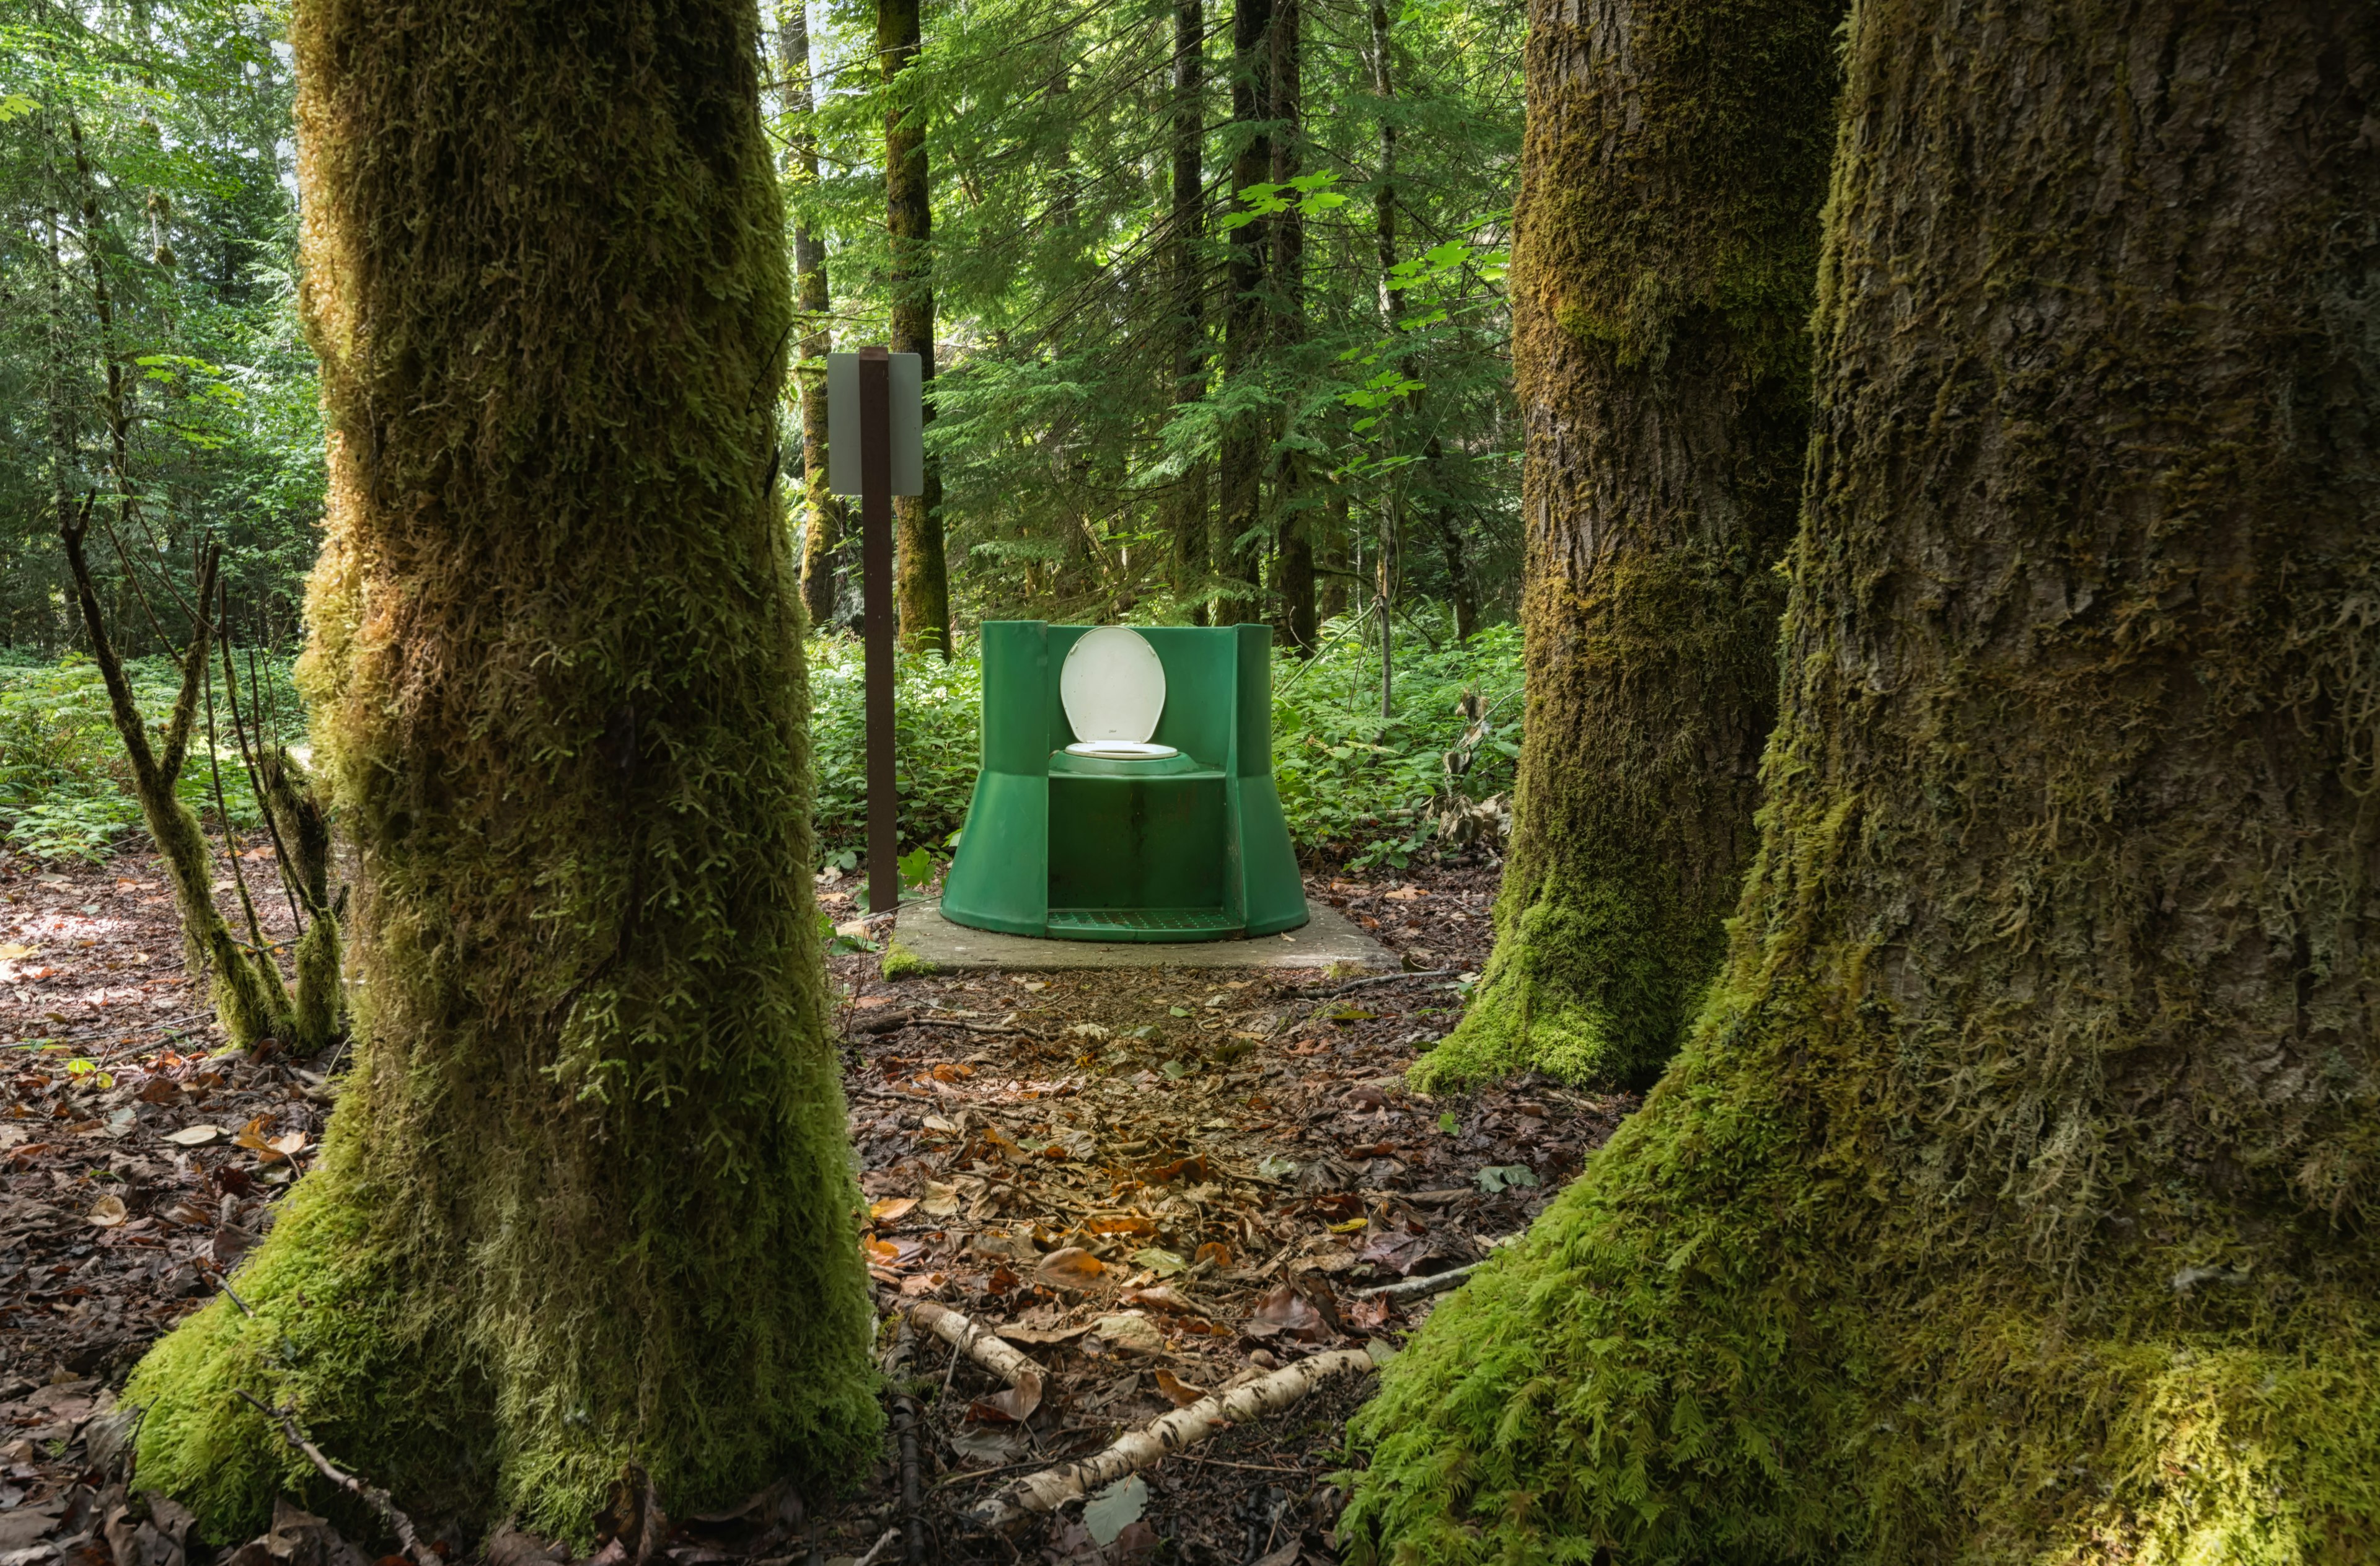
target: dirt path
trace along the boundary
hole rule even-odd
[[[893,1360],[893,1380],[923,1406],[918,1459],[930,1559],[1013,1561],[1011,1544],[966,1535],[959,1513],[1022,1473],[1097,1450],[1198,1392],[1319,1351],[1400,1341],[1432,1305],[1359,1297],[1363,1288],[1465,1265],[1524,1226],[1633,1102],[1526,1080],[1476,1096],[1419,1099],[1402,1090],[1402,1069],[1459,1014],[1456,980],[1403,977],[1359,985],[1317,974],[1165,970],[880,979],[868,956],[833,958],[853,1131],[872,1216],[866,1244],[887,1325],[914,1301],[934,1299],[1004,1333],[1051,1373],[1038,1405],[1020,1426],[991,1401],[1003,1384],[929,1337]],[[0,1145],[0,1556],[36,1549],[13,1566],[41,1566],[92,1521],[91,1415],[152,1337],[204,1300],[270,1221],[271,1205],[318,1136],[338,1086],[319,1062],[217,1058],[180,975],[171,909],[151,860],[130,855],[101,868],[0,867],[0,1041],[9,1069]],[[1371,1381],[1356,1375],[1279,1415],[1169,1459],[1102,1508],[1095,1539],[1076,1506],[1014,1539],[1051,1562],[1134,1560],[1169,1543],[1200,1563],[1329,1561],[1344,1420]],[[1494,870],[1470,867],[1375,880],[1316,878],[1307,892],[1338,904],[1414,965],[1475,973],[1486,954]],[[755,1554],[856,1557],[901,1515],[896,1442],[852,1494],[750,1511],[675,1537],[680,1566]]]

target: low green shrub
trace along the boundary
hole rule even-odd
[[[1379,716],[1379,652],[1338,620],[1324,627],[1324,650],[1310,662],[1280,653],[1274,677],[1275,776],[1293,840],[1301,851],[1342,859],[1352,868],[1400,867],[1430,849],[1451,782],[1471,802],[1510,794],[1518,749],[1522,684],[1520,631],[1511,625],[1489,626],[1462,644],[1427,611],[1398,629],[1391,718]],[[57,662],[0,663],[0,836],[15,850],[45,858],[102,856],[140,823],[96,664],[72,656]],[[896,770],[900,789],[899,832],[904,848],[945,857],[963,825],[978,770],[980,666],[973,638],[963,638],[957,657],[901,653],[896,660]],[[857,866],[866,843],[864,657],[856,638],[826,636],[809,645],[816,822],[822,858],[848,868]],[[246,830],[261,823],[217,690],[222,789],[235,825]],[[148,659],[128,665],[141,709],[155,722],[169,710],[178,679],[167,660]],[[185,798],[212,820],[212,793],[202,719],[181,786]],[[285,742],[297,742],[286,664],[276,659],[269,670]],[[1449,753],[1464,771],[1451,778]]]

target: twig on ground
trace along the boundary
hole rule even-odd
[[[917,1410],[915,1401],[904,1394],[892,1400],[898,1443],[902,1529],[906,1535],[905,1557],[910,1566],[922,1566],[926,1552]]]
[[[1005,1486],[966,1515],[969,1522],[980,1528],[1000,1528],[1050,1511],[1205,1439],[1226,1427],[1286,1409],[1334,1376],[1372,1369],[1375,1362],[1366,1351],[1336,1351],[1303,1360],[1231,1390],[1210,1395],[1123,1437],[1095,1455],[1042,1471]]]
[[[1406,980],[1417,980],[1451,977],[1463,970],[1449,967],[1430,970],[1396,973],[1354,980],[1320,993],[1316,999],[1328,999],[1362,988]]]
[[[1422,1297],[1452,1288],[1485,1263],[1475,1262],[1438,1273],[1354,1291],[1349,1297],[1355,1299],[1378,1298],[1402,1299]]]
[[[896,1527],[888,1529],[880,1536],[865,1554],[858,1558],[856,1566],[872,1566],[893,1542],[902,1536],[902,1529]]]
[[[289,1409],[270,1407],[242,1389],[239,1396],[277,1425],[284,1439],[301,1452],[328,1479],[369,1505],[389,1525],[406,1552],[419,1566],[444,1566],[439,1556],[421,1541],[409,1517],[382,1490],[338,1468],[302,1433]]]
[[[1012,1386],[1022,1389],[1029,1378],[1038,1389],[1048,1381],[1048,1372],[1040,1364],[968,1316],[931,1301],[918,1301],[908,1307],[910,1319],[939,1337]]]

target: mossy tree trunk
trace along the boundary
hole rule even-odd
[[[820,170],[806,0],[779,0],[777,39],[783,115],[787,128],[786,174],[796,195],[792,240],[796,301],[801,319],[795,371],[800,406],[805,524],[800,564],[802,595],[810,626],[826,627],[832,623],[836,596],[834,557],[844,535],[844,506],[828,486],[828,415],[825,392],[825,360],[832,347],[831,295],[824,243],[815,220],[800,208],[819,185]]]
[[[1722,954],[1722,926],[1750,859],[1759,755],[1776,707],[1777,562],[1791,537],[1807,428],[1809,314],[1837,76],[1830,42],[1842,0],[1589,0],[1582,6],[1537,5],[1527,47],[1529,103],[1514,257],[1515,365],[1524,421],[1527,708],[1514,836],[1497,910],[1497,943],[1479,992],[1456,1033],[1415,1066],[1415,1081],[1437,1087],[1515,1069],[1642,1086],[1668,1057]]]
[[[556,1530],[584,1542],[609,1484],[635,1463],[679,1515],[737,1499],[783,1471],[832,1485],[875,1439],[870,1326],[835,1060],[823,1026],[795,564],[767,483],[792,313],[779,203],[759,113],[757,17],[751,0],[430,0],[400,10],[354,0],[299,0],[295,15],[307,321],[320,356],[332,432],[328,540],[312,585],[303,681],[359,872],[350,929],[359,982],[357,1062],[322,1150],[235,1282],[246,1308],[219,1298],[155,1347],[132,1378],[141,1482],[189,1501],[211,1537],[237,1538],[265,1520],[277,1487],[322,1496],[310,1470],[237,1393],[293,1406],[322,1448],[417,1508]]]
[[[929,170],[924,107],[902,97],[916,87],[899,79],[921,51],[920,0],[877,0],[878,47],[883,79],[893,96],[886,113],[885,154],[888,230],[892,247],[891,350],[919,355],[927,420],[932,422],[936,350]],[[953,650],[940,466],[929,455],[922,495],[895,497],[894,511],[898,560],[894,590],[902,640],[912,648]]]
[[[1517,1246],[1433,1314],[1359,1423],[1373,1456],[1344,1528],[1364,1559],[1611,1560],[2337,1563],[2380,1554],[2380,1039],[2379,877],[2380,725],[2380,163],[2371,150],[2380,17],[2371,6],[1864,3],[1856,10],[1816,320],[1820,352],[1806,521],[1793,553],[1782,710],[1767,752],[1760,843],[1723,976],[1663,1083]]]

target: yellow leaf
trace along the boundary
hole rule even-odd
[[[917,1198],[912,1197],[880,1199],[872,1204],[869,1210],[871,1219],[879,1223],[889,1223],[903,1217],[918,1205]]]
[[[0,945],[0,961],[14,961],[30,957],[37,953],[38,948],[30,945],[12,942]]]
[[[1329,1232],[1334,1233],[1353,1233],[1363,1230],[1366,1227],[1367,1220],[1362,1217],[1357,1217],[1340,1223],[1329,1225]]]
[[[123,1224],[128,1217],[128,1208],[121,1197],[112,1193],[99,1197],[86,1216],[87,1221],[96,1226],[111,1228]]]

